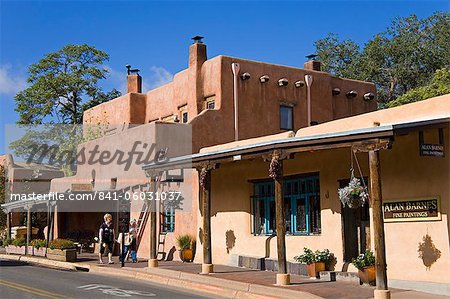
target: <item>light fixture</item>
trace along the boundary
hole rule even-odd
[[[298,81],[297,81],[293,84],[295,84],[295,87],[299,88],[304,86],[305,84],[305,82],[300,80]]]
[[[357,96],[357,92],[353,90],[350,91],[346,93],[347,98],[355,98]]]
[[[246,80],[250,79],[251,76],[250,75],[248,72],[246,72],[242,74],[241,77],[242,80]]]
[[[265,83],[269,81],[270,77],[268,75],[264,75],[260,77],[260,81],[261,83]]]
[[[333,88],[332,91],[332,95],[335,96],[340,94],[341,92],[342,91],[338,88]]]
[[[288,83],[288,79],[284,78],[278,80],[278,85],[281,86],[287,86],[289,82]]]
[[[366,93],[364,95],[364,100],[369,101],[373,100],[375,97],[374,93],[370,92]]]

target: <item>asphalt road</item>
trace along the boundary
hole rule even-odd
[[[94,299],[106,298],[111,299],[115,297],[124,298],[156,298],[160,299],[165,298],[169,299],[178,298],[217,298],[187,291],[180,289],[176,289],[154,284],[144,281],[135,280],[97,275],[86,272],[75,272],[52,269],[33,266],[20,262],[0,260],[0,298],[96,298]]]

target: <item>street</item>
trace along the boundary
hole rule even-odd
[[[28,265],[21,262],[0,260],[0,293],[2,298],[109,298],[113,297],[132,298],[193,298],[215,298],[210,296],[208,297],[179,289],[169,288],[164,286],[152,284],[145,281],[140,281],[122,278],[110,277],[97,275],[86,272],[79,272],[64,271]]]

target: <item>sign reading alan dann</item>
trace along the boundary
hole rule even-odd
[[[432,197],[430,198],[413,199],[403,200],[398,200],[390,202],[384,202],[383,206],[384,222],[422,221],[426,221],[441,220],[440,205],[440,197]]]

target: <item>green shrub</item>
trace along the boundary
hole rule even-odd
[[[35,239],[31,241],[31,245],[36,248],[38,249],[46,246],[46,240],[40,239]]]
[[[24,238],[20,238],[18,239],[13,239],[11,243],[11,245],[17,246],[19,247],[26,246],[26,239]]]
[[[194,239],[191,235],[187,234],[183,235],[179,235],[176,239],[177,244],[181,251],[182,250],[187,249],[191,249]]]
[[[49,244],[49,248],[52,249],[69,249],[76,248],[74,242],[70,240],[64,239],[53,239]]]
[[[3,246],[7,246],[12,244],[12,240],[8,238],[7,238],[3,240]]]
[[[368,250],[363,254],[361,254],[357,257],[352,259],[352,263],[358,270],[362,270],[364,268],[375,265],[375,258],[373,254],[370,250]]]

